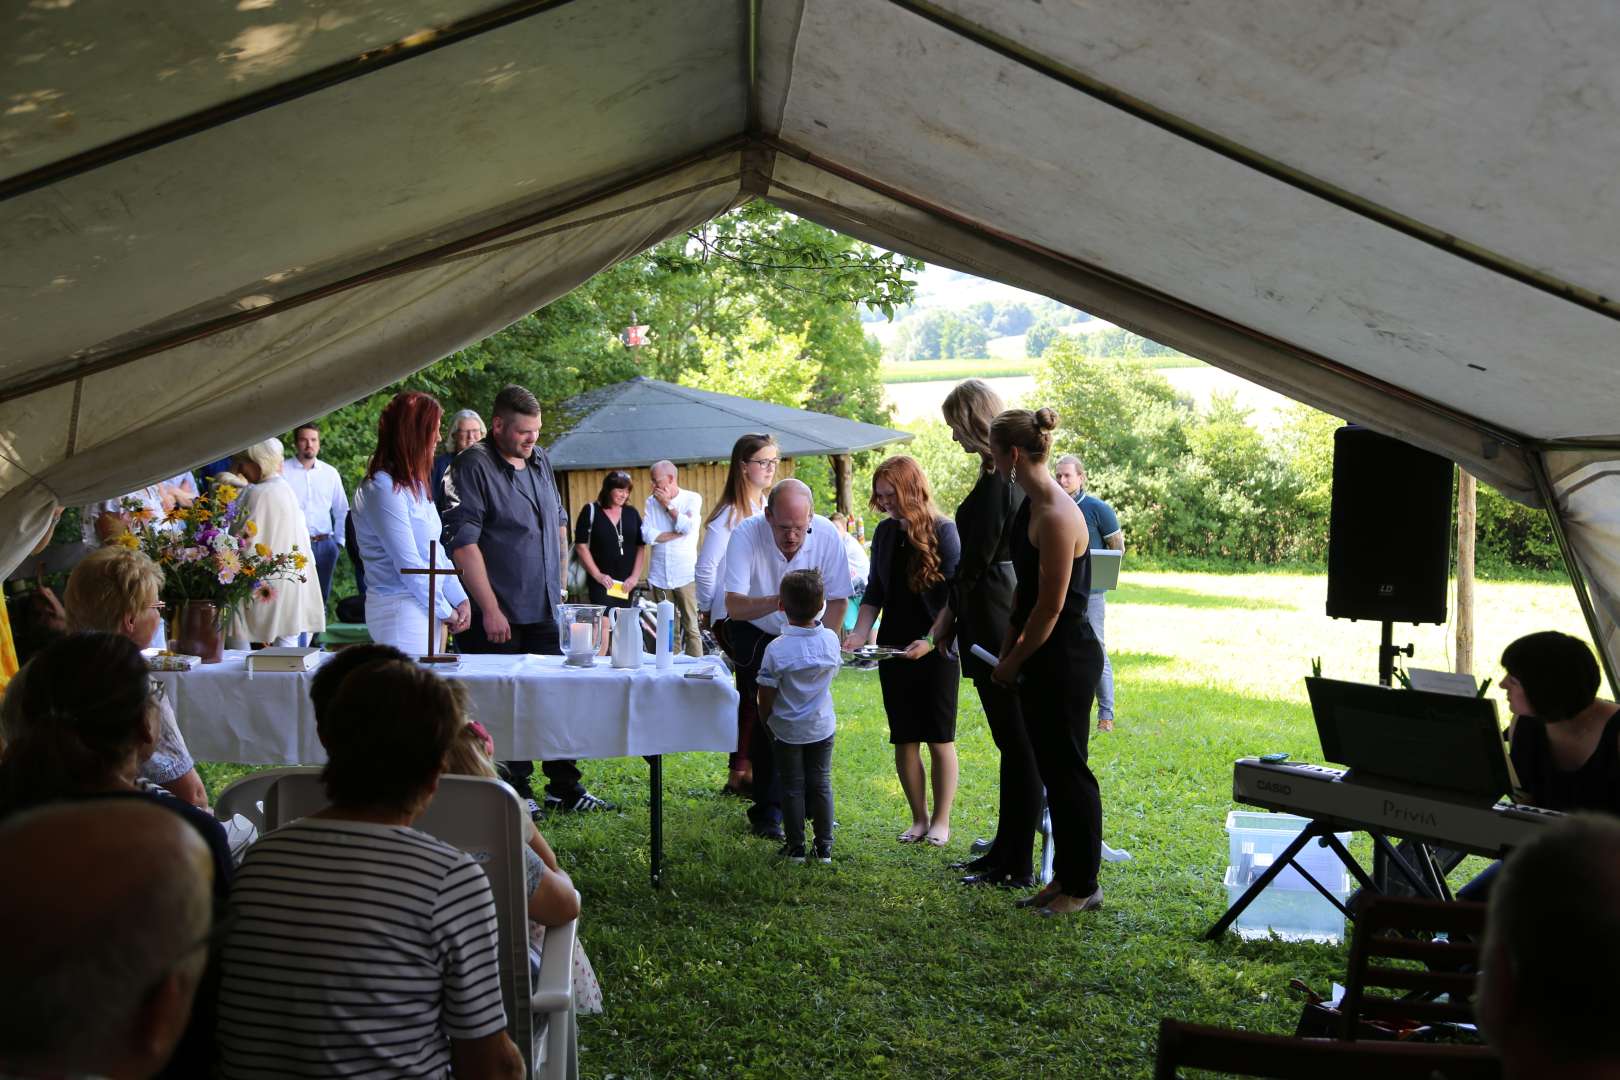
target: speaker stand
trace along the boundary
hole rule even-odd
[[[1381,685],[1388,687],[1393,685],[1395,657],[1403,655],[1409,657],[1414,656],[1414,647],[1410,642],[1403,647],[1393,645],[1393,622],[1385,619],[1381,625],[1381,640],[1378,659],[1378,678]],[[1389,854],[1391,847],[1386,837],[1375,833],[1372,878],[1379,892],[1388,892],[1391,870]],[[1425,856],[1428,850],[1422,849]]]
[[[1404,646],[1394,646],[1393,641],[1393,623],[1388,620],[1382,621],[1381,640],[1378,661],[1378,680],[1381,685],[1392,686],[1394,677],[1394,661],[1397,656],[1403,655],[1409,658],[1414,656],[1414,647],[1410,642]]]

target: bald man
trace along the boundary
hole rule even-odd
[[[823,626],[836,630],[842,627],[851,588],[849,566],[841,535],[828,518],[814,513],[812,491],[802,482],[792,478],[779,481],[768,492],[765,514],[741,522],[732,533],[725,555],[723,588],[728,619],[727,632],[735,661],[739,694],[752,698],[757,692],[756,678],[765,647],[788,626],[779,602],[780,582],[788,572],[806,568],[820,571],[827,601],[820,620]],[[755,836],[783,841],[780,787],[776,780],[771,740],[762,721],[756,717],[750,747],[754,780],[749,819]]]
[[[82,1075],[128,1080],[160,1075],[187,1029],[194,997],[207,960],[207,942],[212,920],[212,861],[207,843],[180,815],[139,799],[99,799],[55,804],[15,816],[0,827],[0,865],[8,868],[12,885],[0,892],[0,950],[8,972],[0,981],[0,1075],[19,1078]],[[170,1075],[207,1075],[211,1032],[195,1058],[170,1070]]]
[[[676,609],[679,631],[677,640],[689,656],[702,656],[701,631],[699,627],[695,568],[702,521],[702,496],[697,492],[679,488],[677,467],[671,461],[661,459],[649,468],[654,487],[645,501],[641,539],[652,548],[646,577],[656,601],[670,600]]]

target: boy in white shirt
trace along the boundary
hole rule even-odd
[[[830,686],[841,665],[839,636],[816,622],[824,602],[823,581],[818,570],[794,570],[783,576],[779,589],[779,607],[790,625],[765,648],[757,678],[759,711],[769,734],[782,793],[783,826],[786,840],[781,853],[791,862],[802,864],[806,859],[804,824],[807,805],[815,827],[814,856],[825,865],[832,862],[833,810],[830,770],[835,724]]]

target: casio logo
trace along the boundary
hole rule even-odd
[[[1284,783],[1278,783],[1262,779],[1256,781],[1256,787],[1260,790],[1283,795],[1287,795],[1291,794],[1291,785]]]

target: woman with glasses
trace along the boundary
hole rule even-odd
[[[158,596],[164,580],[159,566],[142,552],[110,545],[90,553],[74,568],[64,591],[63,603],[67,628],[71,632],[97,631],[119,634],[141,648],[150,642],[163,616],[164,603]],[[151,752],[140,764],[139,777],[161,786],[179,798],[198,807],[207,807],[207,794],[166,698],[158,706],[159,733]]]
[[[734,445],[724,491],[706,520],[695,568],[698,607],[701,622],[710,625],[723,648],[727,647],[724,631],[724,590],[715,587],[733,529],[744,520],[763,513],[766,492],[776,479],[779,462],[779,449],[771,434],[744,434]],[[748,695],[741,695],[738,708],[739,730],[738,749],[729,756],[729,773],[724,792],[744,796],[752,790],[752,769],[749,763],[751,737],[758,706]]]
[[[611,607],[630,606],[629,596],[640,582],[649,554],[641,535],[641,516],[634,507],[627,505],[633,483],[628,472],[614,470],[607,473],[596,499],[582,508],[575,526],[575,554],[586,571],[589,603]]]

